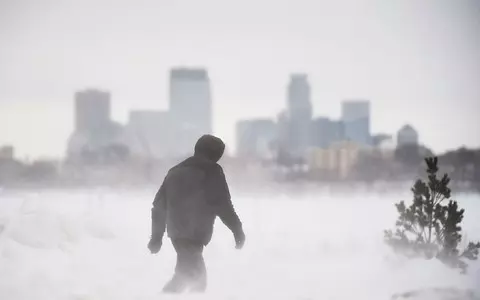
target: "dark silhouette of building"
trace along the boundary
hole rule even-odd
[[[405,125],[398,131],[397,136],[397,147],[399,147],[407,145],[411,145],[418,146],[419,142],[418,132],[410,125],[406,124],[408,125]]]
[[[15,147],[8,145],[0,146],[0,186],[19,180],[25,173],[25,167],[22,163],[15,159]],[[0,234],[1,232],[1,225],[0,227]]]
[[[349,140],[362,145],[370,145],[371,141],[370,134],[370,102],[365,100],[351,100],[342,102],[342,120],[344,124],[345,128],[345,137]]]
[[[8,145],[6,146],[1,146],[0,149],[0,159],[7,160],[13,160],[15,156],[15,150],[13,146]]]
[[[201,135],[212,133],[212,105],[210,81],[207,70],[199,68],[176,68],[171,70],[170,75],[170,110],[174,123],[172,128],[176,133],[176,143],[175,147],[179,156],[189,155],[191,146]]]

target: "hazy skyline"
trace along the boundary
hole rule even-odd
[[[159,1],[68,1],[0,0],[0,144],[14,144],[20,157],[63,156],[68,138],[73,129],[73,98],[76,90],[92,87],[110,91],[112,95],[112,116],[116,121],[126,122],[129,109],[166,109],[168,101],[168,77],[170,68],[178,66],[204,67],[208,69],[212,87],[214,120],[214,133],[225,139],[230,146],[234,144],[234,124],[239,118],[274,117],[286,106],[286,91],[290,73],[303,72],[309,75],[315,116],[340,117],[341,101],[352,97],[371,100],[372,132],[395,133],[405,123],[411,123],[420,133],[420,141],[438,152],[461,146],[480,147],[480,1],[310,1],[251,0],[235,1],[215,0],[193,1],[179,0]]]

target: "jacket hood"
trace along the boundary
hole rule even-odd
[[[223,154],[225,149],[225,145],[223,141],[219,138],[211,135],[204,135],[196,142],[194,156],[198,156],[206,158],[211,161],[216,162],[221,158]]]

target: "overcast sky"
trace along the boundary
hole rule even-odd
[[[286,105],[286,88],[290,72],[305,72],[309,74],[315,115],[340,117],[341,101],[348,98],[364,98],[372,101],[372,132],[395,133],[403,124],[409,123],[419,130],[421,141],[438,152],[461,146],[480,147],[480,1],[404,0],[377,1],[263,0],[156,0],[152,1],[92,0],[0,0],[0,144],[14,144],[20,157],[60,156],[64,154],[67,139],[73,128],[73,92],[91,86],[112,91],[113,119],[125,123],[130,109],[165,109],[167,105],[169,69],[175,65],[207,67],[212,81],[214,108],[214,131],[233,148],[235,123],[239,118],[258,117],[275,117]]]

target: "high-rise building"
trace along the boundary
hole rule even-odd
[[[74,160],[82,156],[84,151],[95,152],[101,152],[110,145],[117,144],[123,144],[123,126],[111,120],[110,115],[110,93],[108,92],[95,89],[88,89],[76,92],[74,96],[75,108],[75,129],[69,139],[67,147],[67,157]]]
[[[370,145],[371,141],[370,132],[370,102],[365,100],[351,100],[342,102],[342,120],[344,124],[345,128],[345,135],[346,139],[361,145]]]
[[[273,144],[276,140],[277,134],[277,126],[273,120],[267,119],[254,119],[252,120],[247,120],[239,121],[236,126],[236,140],[237,156],[241,157],[256,158],[260,158],[264,159],[273,157]]]
[[[277,116],[277,138],[275,146],[276,157],[279,162],[290,156],[289,145],[289,122],[287,113],[285,110],[280,112]]]
[[[419,138],[418,133],[412,126],[407,124],[408,125],[405,125],[398,131],[397,136],[397,147],[399,147],[407,145],[412,145],[417,146],[419,142],[418,140]]]
[[[174,129],[176,133],[176,147],[179,156],[190,154],[193,150],[193,146],[196,141],[201,135],[212,133],[212,106],[210,80],[206,69],[182,68],[176,68],[171,70],[170,75],[170,110],[174,124]]]
[[[154,111],[147,110],[143,111],[130,111],[129,120],[125,130],[126,132],[126,138],[132,155],[139,157],[161,159],[172,155],[173,137],[171,129],[172,125],[171,117],[169,111]]]
[[[328,118],[320,117],[312,120],[311,127],[311,146],[315,147],[326,148],[330,147],[331,144],[345,140],[345,130],[344,125],[342,121],[334,121]]]
[[[88,89],[86,90],[75,92],[75,129],[79,132],[86,132],[91,133],[101,131],[110,125],[110,93],[108,92],[92,89]]]
[[[306,74],[292,74],[290,80],[287,95],[287,112],[289,125],[288,134],[288,144],[291,155],[295,157],[304,157],[305,152],[310,144],[310,131],[312,115],[311,91],[309,82]]]

